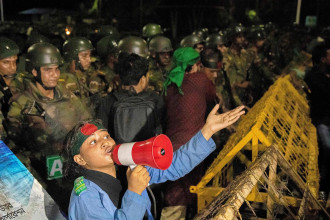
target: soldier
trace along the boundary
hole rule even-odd
[[[94,48],[90,40],[86,38],[82,37],[76,37],[68,40],[64,42],[63,47],[63,54],[66,61],[65,74],[62,74],[60,80],[61,84],[65,84],[65,87],[71,91],[76,95],[81,98],[86,105],[90,106],[93,113],[94,114],[99,104],[102,95],[105,95],[107,91],[107,85],[105,79],[105,74],[95,68],[92,64],[92,60],[91,53]]]
[[[26,52],[29,47],[36,43],[38,43],[45,42],[50,43],[49,39],[43,35],[39,34],[31,34],[27,39],[25,43],[24,51],[23,54],[20,55],[18,64],[17,69],[18,72],[21,73],[25,72],[25,68]]]
[[[216,34],[217,33],[213,34],[212,34],[207,37],[206,40],[205,44],[206,48],[217,49],[223,54],[227,52],[228,49],[226,40],[224,35]]]
[[[182,47],[191,47],[195,49],[196,51],[200,53],[204,48],[205,46],[205,44],[203,40],[200,36],[196,35],[188,35],[181,40],[180,45]]]
[[[1,107],[0,118],[0,136],[1,140],[5,140],[6,136],[6,132],[5,131],[2,123],[4,118],[7,114],[9,106],[8,103],[12,95],[9,86],[16,74],[16,63],[18,58],[17,54],[19,53],[19,48],[16,43],[11,40],[7,38],[1,37],[0,40],[0,103]]]
[[[250,74],[249,79],[250,79],[253,99],[253,103],[259,100],[268,89],[269,86],[275,81],[275,77],[268,66],[268,61],[264,53],[264,45],[266,37],[264,32],[260,27],[255,27],[250,30],[249,37],[250,46],[248,50],[248,53],[253,60],[251,63],[251,67],[249,73]]]
[[[66,83],[66,88],[73,92],[77,96],[84,99],[89,96],[89,89],[87,85],[87,80],[88,76],[84,72],[90,67],[91,61],[91,52],[94,48],[89,40],[85,38],[72,38],[68,40],[63,44],[63,53],[65,61],[66,62],[62,68],[62,74],[60,80]],[[80,52],[80,56],[78,55]],[[80,61],[80,57],[82,58]]]
[[[250,83],[248,80],[248,71],[250,67],[251,61],[249,55],[244,48],[245,44],[244,27],[239,24],[231,29],[229,36],[231,43],[227,53],[224,54],[224,58],[225,70],[228,76],[231,86],[234,99],[236,103],[235,105],[246,104],[252,102],[251,98],[246,96],[246,91],[250,85]]]
[[[8,136],[22,149],[27,149],[31,152],[30,157],[32,166],[37,172],[41,182],[46,184],[46,189],[63,210],[66,211],[68,201],[63,190],[68,189],[64,187],[62,180],[54,181],[52,179],[61,177],[62,171],[63,160],[59,155],[62,150],[65,136],[73,127],[78,121],[87,119],[91,117],[87,110],[85,105],[73,94],[69,91],[60,89],[58,82],[60,75],[59,65],[63,64],[59,49],[48,43],[38,43],[33,45],[28,49],[27,58],[27,69],[34,78],[29,84],[26,90],[21,94],[12,98],[9,111],[7,116],[8,120]]]
[[[120,38],[120,34],[117,28],[111,25],[102,25],[100,28],[98,33],[101,38],[108,36],[112,37],[110,38],[116,41],[117,42]]]
[[[172,58],[173,49],[172,46],[171,41],[169,38],[162,36],[155,36],[149,43],[150,58],[149,67],[149,88],[150,88],[158,93],[162,93],[163,84],[168,71],[173,67]]]
[[[139,37],[133,36],[127,36],[119,41],[118,46],[119,53],[121,52],[125,52],[130,54],[133,53],[134,53],[142,57],[146,58],[149,56],[149,52],[148,48],[147,43],[146,41]]]
[[[206,39],[208,36],[209,32],[208,28],[201,28],[196,30],[191,34],[199,36],[201,39],[206,40]]]
[[[148,42],[155,36],[163,34],[163,32],[161,26],[158,24],[153,23],[149,23],[144,26],[142,31],[142,35],[146,40]]]
[[[134,36],[127,36],[119,41],[118,46],[119,55],[121,52],[125,52],[129,54],[130,54],[134,53],[142,57],[147,58],[148,58],[149,54],[148,46],[146,41],[140,37]],[[115,84],[120,85],[120,79],[119,77],[115,77],[114,82]]]
[[[115,65],[118,61],[118,45],[114,38],[111,36],[107,36],[98,41],[97,44],[97,52],[100,57],[101,61],[101,64],[100,71],[104,73],[105,77],[105,80],[108,86],[107,85],[108,88],[107,93],[111,92],[114,87],[118,87],[120,85],[115,84],[114,79],[115,75],[114,68]]]

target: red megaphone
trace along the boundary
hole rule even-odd
[[[165,135],[161,134],[161,135],[156,136],[144,141],[120,144],[115,147],[112,153],[114,162],[119,165],[124,165],[128,166],[137,165],[146,165],[158,169],[165,170],[169,168],[172,162],[173,156],[173,149],[172,144],[169,138]]]

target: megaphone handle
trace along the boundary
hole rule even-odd
[[[133,170],[134,170],[137,165],[129,165],[130,169]],[[148,186],[150,186],[150,183],[148,183]]]
[[[129,165],[130,169],[133,170],[135,170],[133,169],[137,166],[135,165]]]

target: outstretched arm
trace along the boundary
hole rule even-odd
[[[242,115],[246,112],[242,110],[246,107],[240,106],[232,110],[222,114],[218,114],[219,105],[217,104],[212,110],[209,114],[206,120],[205,124],[201,130],[201,132],[205,139],[208,140],[212,137],[212,135],[221,130],[231,125],[237,121],[240,117]]]
[[[185,145],[181,146],[178,150],[174,152],[173,161],[170,167],[166,170],[161,170],[154,168],[146,167],[149,173],[151,178],[149,184],[164,182],[168,180],[172,180],[173,181],[183,176],[188,173],[196,166],[206,158],[215,148],[215,144],[211,137],[214,133],[232,124],[237,121],[242,114],[244,114],[244,105],[228,112],[221,114],[216,113],[220,105],[216,105],[210,113],[202,130],[189,140]]]

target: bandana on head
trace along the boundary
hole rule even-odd
[[[172,70],[168,73],[167,78],[163,85],[165,94],[166,96],[167,87],[173,83],[176,84],[179,90],[180,94],[183,94],[181,88],[185,72],[186,69],[188,65],[193,65],[197,62],[200,57],[199,53],[194,49],[191,47],[183,47],[185,48],[180,48],[175,51],[173,55],[173,59],[175,66]]]
[[[101,129],[105,129],[103,126],[103,125],[93,122],[95,123],[87,123],[85,124],[79,129],[76,140],[75,141],[71,150],[72,156],[76,155],[80,153],[80,149],[85,140],[96,131]]]

